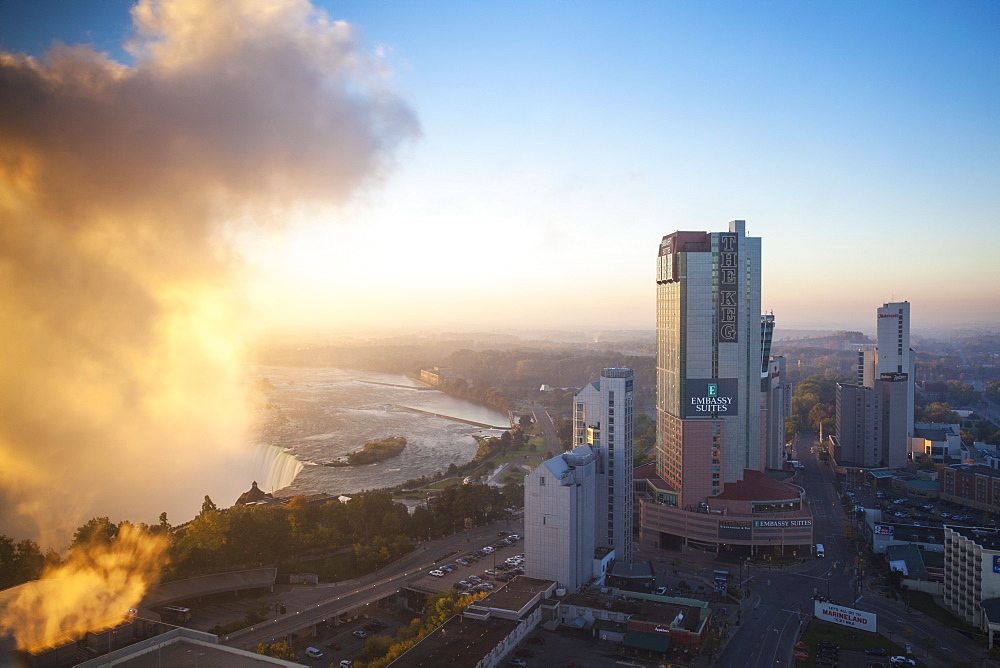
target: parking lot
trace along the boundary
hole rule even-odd
[[[896,489],[882,490],[873,493],[870,485],[864,482],[850,480],[844,486],[848,501],[854,503],[854,510],[859,511],[865,508],[878,508],[883,510],[883,520],[920,526],[940,527],[946,524],[960,524],[964,526],[995,528],[1000,524],[1000,518],[989,513],[939,499],[910,496]]]
[[[453,587],[463,593],[475,593],[492,590],[498,585],[524,573],[524,561],[522,537],[518,534],[509,534],[502,532],[491,544],[474,547],[466,552],[454,554],[441,561],[439,565],[412,583],[416,588],[434,592],[443,592]]]

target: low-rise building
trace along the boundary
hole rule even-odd
[[[927,455],[936,463],[945,463],[961,461],[962,455],[961,446],[960,425],[956,424],[924,423],[917,423],[914,427],[914,435],[909,440],[910,457],[915,462],[923,455]]]
[[[945,500],[992,513],[1000,513],[1000,470],[981,465],[970,466],[966,465],[951,465],[940,470],[940,497]]]

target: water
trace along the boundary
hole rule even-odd
[[[274,447],[267,450],[290,455],[301,469],[276,455],[272,461],[276,469],[266,481],[258,481],[262,489],[286,496],[297,494],[350,494],[366,489],[389,487],[446,469],[452,463],[459,465],[471,460],[478,447],[475,436],[498,435],[497,431],[392,407],[393,404],[496,426],[509,425],[507,414],[447,396],[440,392],[416,390],[417,385],[403,376],[339,369],[256,367],[254,377],[268,379],[274,388],[267,399],[281,409],[269,409],[260,439]],[[322,465],[362,448],[366,442],[391,436],[404,436],[408,443],[401,455],[371,465],[337,468]],[[392,387],[371,382],[406,386]]]

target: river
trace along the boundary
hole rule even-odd
[[[286,497],[295,494],[351,494],[362,490],[392,486],[446,469],[451,463],[462,464],[473,458],[478,446],[475,436],[499,435],[499,431],[393,407],[400,406],[495,426],[510,424],[506,414],[446,395],[438,391],[418,389],[418,385],[403,376],[345,369],[319,368],[256,367],[254,377],[269,380],[272,387],[267,399],[273,406],[267,411],[268,419],[262,428],[261,440],[286,452],[301,463],[301,468],[283,463],[284,475],[271,475],[260,487]],[[322,464],[362,448],[365,442],[399,435],[407,439],[407,446],[400,455],[378,463],[356,467],[330,467]],[[265,484],[279,487],[269,490]]]

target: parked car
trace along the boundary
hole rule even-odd
[[[323,652],[318,649],[314,647],[307,647],[305,651],[306,657],[318,659],[323,657]]]
[[[840,648],[839,644],[834,643],[830,641],[818,641],[816,644],[817,647],[826,648],[838,649]]]
[[[353,664],[353,661],[348,659],[342,659],[339,664],[340,668],[352,668]]]
[[[445,572],[441,570],[437,569],[429,571],[429,574],[436,577],[443,577],[445,574]]]
[[[876,647],[864,649],[865,654],[869,656],[887,656],[888,652],[884,648]]]
[[[914,660],[904,656],[894,656],[889,658],[890,665],[895,666],[914,666],[917,664]]]
[[[367,632],[359,629],[360,630],[355,630],[353,633],[354,636],[360,639],[366,639],[368,636]]]
[[[657,588],[654,592],[654,594],[659,595],[666,595],[667,591],[667,587],[663,586]]]

